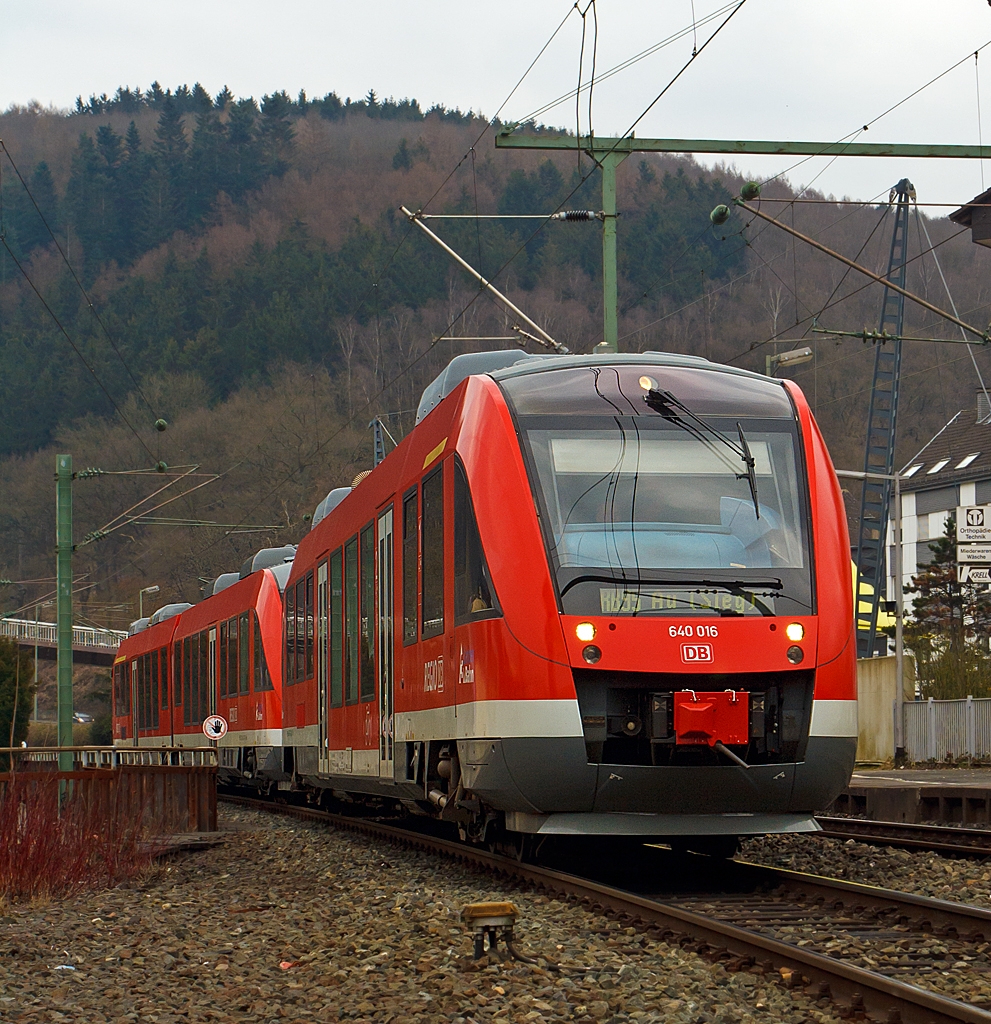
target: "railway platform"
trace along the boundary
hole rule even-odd
[[[991,768],[949,768],[945,769],[857,769],[848,787],[829,808],[828,813],[856,815],[875,820],[910,823],[931,823],[988,826],[991,822]]]

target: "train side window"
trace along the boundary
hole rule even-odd
[[[199,694],[199,710],[198,719],[192,724],[199,724],[207,717],[209,700],[209,676],[208,633],[204,631],[199,634],[200,687]]]
[[[136,659],[137,673],[137,708],[138,728],[142,729],[146,728],[145,700],[145,660],[146,656],[142,655]]]
[[[295,591],[296,624],[295,633],[295,671],[294,680],[298,682],[304,680],[305,668],[305,577],[296,584]]]
[[[314,579],[313,572],[311,571],[306,574],[305,584],[305,678],[310,680],[314,675]]]
[[[422,490],[423,499],[421,537],[422,551],[422,637],[427,638],[441,634],[444,629],[444,551],[443,466],[439,468],[423,481]]]
[[[168,709],[169,705],[168,672],[168,649],[164,647],[159,650],[161,687],[161,708],[164,710]]]
[[[237,671],[238,621],[236,617],[227,620],[226,639],[226,649],[221,656],[227,659],[227,690],[229,698],[237,693]]]
[[[228,694],[228,638],[227,634],[228,628],[226,621],[219,624],[219,646],[220,656],[219,679],[219,694],[221,698],[226,698]]]
[[[295,587],[288,587],[285,592],[285,661],[284,684],[289,686],[295,682]]]
[[[403,502],[403,642],[404,646],[415,643],[418,636],[417,593],[417,574],[419,549],[418,540],[418,519],[417,494],[415,489],[406,495]]]
[[[342,619],[343,591],[342,568],[342,553],[339,548],[331,557],[330,564],[330,699],[331,707],[340,707],[343,702],[343,640]]]
[[[157,728],[159,723],[158,709],[159,705],[159,651],[154,651],[149,655],[151,666],[151,689],[150,710],[151,724],[152,728]]]
[[[131,681],[130,662],[125,662],[123,666],[122,679],[122,706],[124,715],[130,715],[131,711]]]
[[[192,682],[192,637],[187,637],[182,641],[183,649],[183,692],[184,724],[189,724],[189,714],[190,698]]]
[[[258,616],[253,616],[254,691],[259,692],[274,689],[265,656]]]
[[[492,617],[500,614],[481,543],[466,474],[459,459],[455,461],[454,511],[454,533],[455,623],[460,624],[474,619]]]
[[[374,525],[369,523],[360,533],[360,605],[359,612],[360,634],[360,698],[362,702],[373,699],[375,695],[374,629],[375,615],[374,603],[375,595],[375,581],[374,566],[375,548]]]
[[[180,641],[175,641],[173,648],[173,689],[174,703],[176,707],[182,705],[182,682],[183,676],[182,667],[182,645]]]
[[[345,619],[344,626],[345,700],[349,705],[358,701],[358,672],[359,650],[358,619],[358,538],[354,537],[345,546],[345,563],[344,582],[345,586],[344,603]]]
[[[245,612],[240,615],[239,628],[239,673],[240,695],[248,694],[250,677],[249,672],[250,665],[249,660],[249,646],[250,642],[249,623],[249,613]]]

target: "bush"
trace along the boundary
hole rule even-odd
[[[60,798],[60,782],[56,772],[37,772],[30,775],[14,772],[0,788],[0,899],[59,899],[76,890],[111,887],[146,870],[156,856],[159,847],[149,840],[141,823],[141,807],[127,809],[120,804],[118,781],[87,780],[66,798]]]

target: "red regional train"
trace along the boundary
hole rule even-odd
[[[742,835],[816,830],[813,811],[826,807],[849,781],[858,735],[848,533],[840,489],[820,432],[797,385],[692,357],[659,353],[567,356],[495,352],[458,356],[425,392],[413,432],[354,488],[330,492],[298,548],[285,594],[284,767],[294,789],[319,797],[386,803],[456,823],[464,839],[523,847],[547,836],[641,837],[714,852],[728,851]]]
[[[282,721],[283,614],[282,591],[289,573],[292,546],[261,551],[246,562],[240,573],[224,574],[210,585],[210,596],[196,605],[168,605],[132,626],[132,633],[122,642],[115,660],[113,677],[114,744],[141,746],[204,746],[210,741],[203,731],[204,720],[217,714],[228,724],[225,735],[218,737],[220,780],[267,788],[283,778]]]

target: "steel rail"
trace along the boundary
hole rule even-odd
[[[822,827],[822,831],[814,834],[822,837],[857,841],[872,845],[924,850],[940,853],[960,854],[972,857],[979,856],[991,857],[991,829],[972,829],[955,826],[942,826],[836,817],[817,816],[816,820]]]
[[[814,987],[813,997],[825,997],[847,1005],[840,1010],[854,1016],[869,1014],[892,1024],[991,1024],[989,1012],[923,988],[878,974],[700,913],[554,869],[523,863],[463,844],[375,821],[343,816],[320,810],[219,793],[220,800],[257,809],[331,824],[336,827],[368,834],[408,847],[445,855],[504,877],[519,879],[556,896],[586,904],[592,910],[660,930],[663,940],[688,939],[687,945],[703,956],[754,962],[768,975],[778,974],[786,988]],[[803,878],[880,901],[909,895],[852,883],[832,884],[835,880],[761,868],[796,883]],[[912,896],[908,901],[914,908],[945,903]],[[983,915],[991,922],[991,911],[983,911]]]

